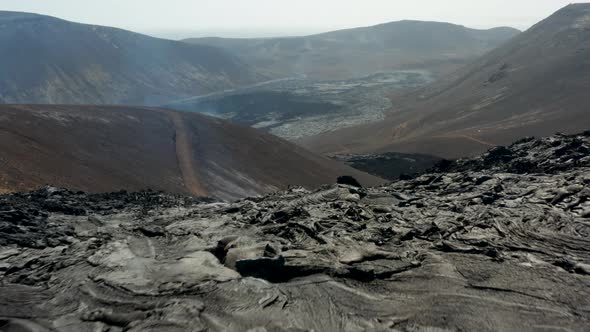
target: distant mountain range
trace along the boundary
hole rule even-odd
[[[570,133],[590,129],[590,4],[574,4],[568,6],[501,46],[461,69],[409,94],[392,96],[393,109],[388,113],[386,119],[377,123],[346,129],[306,139],[304,145],[324,153],[359,153],[392,151],[433,154],[444,157],[458,157],[477,154],[493,146],[507,144],[516,139],[531,135],[549,135],[559,131]]]
[[[132,104],[153,105],[176,99],[232,88],[263,80],[253,69],[225,51],[211,46],[196,45],[155,38],[115,28],[74,23],[51,17],[33,14],[0,11],[0,91],[0,102],[7,103],[113,104]]]
[[[0,103],[98,104],[160,105],[176,100],[242,87],[280,77],[305,75],[322,80],[371,74],[377,71],[410,68],[418,68],[430,71],[443,71],[460,65],[494,47],[518,33],[516,29],[502,28],[487,30],[476,30],[445,23],[405,21],[386,24],[373,27],[338,31],[306,37],[267,39],[193,39],[182,42],[155,38],[115,28],[75,23],[48,16],[25,13],[0,11]]]
[[[0,107],[0,192],[21,191],[51,185],[92,192],[105,192],[123,189],[130,190],[153,189],[199,196],[207,195],[227,199],[232,199],[255,195],[286,188],[290,185],[301,185],[311,188],[324,184],[335,183],[339,175],[351,175],[366,185],[377,185],[381,180],[332,160],[316,155],[272,135],[195,113],[186,113],[154,108],[111,106],[6,105]]]
[[[400,21],[368,27],[343,30],[302,37],[245,39],[209,38],[193,38],[184,41],[194,44],[220,47],[238,56],[243,60],[257,68],[266,75],[272,77],[280,77],[304,75],[311,79],[347,79],[371,74],[375,72],[418,68],[440,73],[449,71],[472,60],[518,34],[519,30],[504,27],[487,30],[477,30],[447,23],[412,21]]]

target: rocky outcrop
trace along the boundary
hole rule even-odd
[[[570,135],[558,134],[554,136],[538,139],[531,137],[524,138],[507,147],[501,146],[491,149],[480,157],[475,158],[461,159],[451,162],[445,161],[438,164],[433,171],[438,172],[455,172],[473,170],[481,171],[506,172],[522,174],[527,173],[558,173],[576,167],[590,167],[590,146],[589,141],[590,131],[586,131],[577,135]]]
[[[92,195],[51,188],[35,192],[0,196],[0,329],[24,331],[222,331],[469,331],[586,330],[590,323],[590,175],[587,134],[524,141],[500,151],[493,150],[483,157],[448,165],[448,172],[436,172],[374,188],[362,188],[343,183],[312,191],[297,187],[283,192],[229,203],[199,200],[153,192]],[[509,166],[521,158],[533,163],[536,167],[516,172]],[[511,160],[487,163],[499,156],[513,155]]]

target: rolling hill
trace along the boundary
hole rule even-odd
[[[456,68],[517,35],[520,31],[510,28],[498,28],[487,30],[477,30],[447,23],[412,21],[399,21],[368,27],[343,30],[302,37],[268,38],[256,39],[196,38],[184,40],[192,44],[217,46],[231,52],[271,77],[279,77],[304,75],[311,79],[340,80],[372,74],[378,71],[386,71],[418,68],[440,73]]]
[[[47,16],[25,13],[0,11],[0,103],[110,104],[125,104],[154,105],[181,98],[213,92],[252,83],[263,79],[251,68],[221,49],[209,46],[190,45],[185,43],[155,38],[115,28],[74,23]]]
[[[339,175],[352,175],[368,186],[380,183],[379,179],[323,157],[318,156],[272,135],[195,113],[185,113],[156,108],[113,106],[8,105],[0,106],[0,192],[31,190],[47,184],[92,192],[105,192],[123,189],[128,190],[151,189],[202,196],[206,195],[232,199],[269,192],[292,185],[312,187],[335,182]]]
[[[532,135],[541,136],[553,134],[558,131],[572,133],[590,128],[590,95],[587,90],[590,85],[590,4],[573,4],[562,9],[505,44],[481,57],[473,63],[431,84],[407,94],[390,97],[394,106],[383,121],[363,126],[358,126],[310,138],[301,143],[316,151],[327,153],[358,153],[394,151],[399,152],[426,153],[451,158],[477,154],[497,145],[505,145],[518,138]]]

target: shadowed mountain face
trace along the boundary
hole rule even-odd
[[[51,17],[32,14],[0,11],[0,98],[0,102],[9,103],[132,104],[157,104],[176,99],[232,88],[262,79],[252,69],[221,49],[209,46],[189,45],[185,43],[154,38],[131,32],[114,28],[73,23]]]
[[[249,128],[231,124],[221,120],[193,113],[185,113],[153,108],[90,106],[0,106],[0,192],[23,191],[49,184],[93,192],[102,192],[124,189],[129,190],[154,189],[200,196],[208,195],[228,199],[232,199],[274,191],[295,184],[312,188],[327,183],[334,183],[339,175],[353,175],[366,185],[380,183],[379,179],[334,161],[316,155],[274,136]]]
[[[305,75],[312,79],[347,79],[371,74],[377,71],[387,71],[414,68],[443,72],[453,69],[478,56],[516,35],[520,31],[510,28],[499,28],[488,30],[476,30],[446,23],[411,21],[400,21],[369,27],[344,30],[303,37],[254,39],[197,38],[184,40],[188,43],[221,47],[232,52],[259,69],[269,76],[274,77]]]
[[[449,157],[456,157],[478,153],[496,145],[506,144],[516,138],[533,135],[549,135],[557,131],[574,132],[590,127],[590,95],[587,90],[590,85],[590,4],[574,4],[566,7],[505,44],[451,75],[408,95],[392,97],[393,109],[383,122],[349,129],[306,140],[305,145],[322,152],[356,152],[381,151],[417,152]]]

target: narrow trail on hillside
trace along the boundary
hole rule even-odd
[[[175,133],[176,155],[180,171],[183,179],[184,185],[191,194],[195,196],[205,196],[208,194],[202,185],[197,174],[196,162],[193,157],[191,142],[190,142],[187,128],[180,114],[173,112],[167,112],[175,127],[176,132]]]
[[[498,145],[488,142],[482,140],[474,137],[473,136],[465,135],[460,135],[460,136],[473,141],[479,143],[483,145],[486,145],[490,147],[494,147]]]
[[[461,134],[457,135],[447,135],[433,136],[436,138],[462,138],[473,141],[477,143],[491,147],[494,147],[498,145],[496,144],[490,143],[469,135]]]

